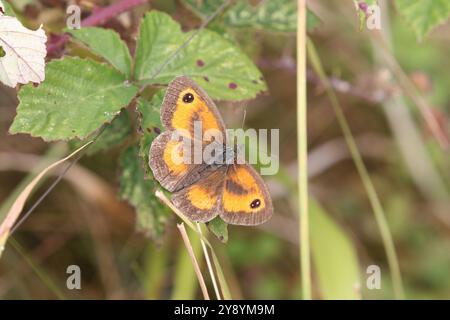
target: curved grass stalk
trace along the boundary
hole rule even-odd
[[[389,268],[390,268],[395,298],[400,299],[404,299],[404,292],[399,264],[393,240],[381,202],[357,146],[348,123],[343,112],[336,95],[332,88],[326,75],[319,57],[316,51],[314,44],[308,39],[307,44],[308,56],[313,68],[324,86],[333,108],[347,144],[358,172],[361,178],[369,199],[382,240],[386,252]]]

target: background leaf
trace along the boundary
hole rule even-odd
[[[359,299],[358,286],[360,283],[360,279],[357,255],[351,240],[341,229],[314,200],[310,199],[310,223],[311,245],[312,255],[319,284],[321,296],[325,299]]]
[[[396,0],[397,8],[400,13],[415,32],[417,37],[420,41],[435,27],[439,24],[445,22],[448,18],[450,14],[450,1],[446,0],[417,0],[413,1],[409,0]]]
[[[91,155],[96,153],[102,151],[108,150],[125,142],[131,133],[131,121],[129,113],[127,110],[123,110],[105,129],[95,142],[91,147],[86,150],[86,155]],[[72,144],[76,148],[86,142],[83,141],[74,140],[73,139]]]
[[[162,235],[169,217],[168,209],[160,203],[158,199],[154,196],[155,188],[155,181],[144,179],[144,171],[139,160],[138,154],[139,150],[135,145],[126,149],[121,156],[120,163],[122,170],[120,181],[120,189],[119,194],[122,199],[126,200],[136,208],[136,227],[138,231],[144,232],[146,236],[150,236],[156,240],[160,238]]]
[[[224,221],[218,216],[212,220],[207,223],[207,226],[210,232],[212,232],[221,242],[226,243],[228,240],[228,224]]]
[[[14,17],[16,16],[14,10],[13,11],[12,7],[7,1],[3,0],[1,1],[0,2],[0,6],[3,8],[5,15]]]
[[[0,73],[0,81],[6,85],[14,88],[18,83],[25,84],[30,82],[39,83],[43,81],[45,77],[45,58],[47,53],[46,48],[47,37],[41,25],[37,30],[33,30],[26,28],[16,17],[7,16],[2,14],[0,17],[0,42],[1,46]]]
[[[226,24],[233,27],[249,27],[273,31],[290,32],[295,32],[297,20],[296,17],[297,10],[296,1],[286,0],[272,0],[270,1],[263,1],[259,4],[255,6],[246,1],[239,2],[228,11],[224,19]]]
[[[307,20],[306,22],[308,31],[312,31],[316,28],[322,23],[320,19],[315,13],[310,10],[308,10],[307,15]]]
[[[85,27],[80,29],[67,30],[74,38],[87,46],[96,54],[102,57],[122,73],[126,75],[129,80],[131,73],[131,68],[132,60],[128,49],[125,43],[121,40],[119,35],[114,30],[92,27]]]
[[[34,136],[41,137],[46,140],[53,140],[79,138],[84,138],[99,128],[102,124],[112,121],[122,108],[128,104],[136,93],[137,89],[134,85],[130,85],[122,74],[106,65],[89,60],[74,58],[66,58],[62,60],[56,60],[47,64],[46,81],[36,88],[31,85],[24,86],[19,93],[20,104],[17,109],[17,115],[10,129],[10,133],[28,133]]]
[[[282,32],[296,32],[296,10],[297,12],[296,2],[291,0],[271,0],[269,1],[262,1],[254,6],[248,1],[241,1],[237,2],[227,10],[223,17],[223,23],[229,27],[248,28],[261,29],[269,31]],[[222,5],[223,0],[207,0],[203,1],[191,0],[184,0],[184,3],[197,15],[203,19],[206,19]],[[320,24],[320,20],[312,11],[308,10],[307,15],[307,29],[311,30]]]
[[[166,84],[179,75],[185,75],[190,77],[198,83],[213,99],[238,100],[254,98],[258,93],[267,89],[264,81],[260,72],[250,59],[231,43],[212,31],[204,29],[197,34],[188,45],[181,50],[159,73],[161,67],[166,61],[189,37],[192,33],[183,33],[179,25],[169,15],[159,12],[153,11],[146,14],[141,24],[135,60],[135,78],[143,83],[156,84]]]

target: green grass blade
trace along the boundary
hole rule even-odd
[[[394,288],[394,294],[396,299],[404,299],[404,292],[399,264],[392,237],[381,202],[357,146],[348,123],[343,112],[336,95],[331,86],[325,73],[321,62],[313,43],[309,39],[307,46],[309,59],[315,71],[325,88],[333,108],[354,162],[362,181],[374,213],[376,222],[378,226],[386,253]]]
[[[47,287],[50,291],[54,293],[57,298],[61,300],[65,300],[66,299],[64,295],[57,285],[53,281],[47,273],[33,261],[33,259],[26,253],[24,248],[12,237],[11,237],[9,242],[12,246],[17,252],[26,262],[31,268],[39,278]]]

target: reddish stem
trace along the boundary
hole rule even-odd
[[[133,8],[146,2],[148,0],[122,0],[104,8],[98,10],[93,14],[88,17],[81,22],[81,26],[84,27],[93,26],[101,24],[114,17]]]
[[[121,0],[111,5],[94,11],[95,12],[81,22],[82,27],[94,26],[102,24],[106,22],[110,19],[137,6],[147,2],[147,0]],[[62,36],[53,43],[49,43],[47,47],[47,53],[49,57],[56,52],[63,49],[70,38],[67,34],[63,34]]]

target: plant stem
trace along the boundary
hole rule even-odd
[[[307,164],[307,113],[306,88],[306,0],[298,0],[297,24],[297,146],[299,170],[298,171],[298,181],[299,185],[298,194],[299,201],[300,243],[300,257],[301,273],[302,293],[303,299],[311,300],[311,267],[310,254],[309,231],[308,202],[308,187]]]
[[[213,285],[217,300],[221,300],[219,289],[216,280],[212,266],[209,256],[207,248],[205,243],[202,239],[202,237],[200,237],[201,244],[206,262],[207,262],[207,266],[210,274],[211,280]],[[197,229],[200,235],[202,235],[202,230],[200,225],[197,221],[196,226],[197,224]]]
[[[194,252],[193,248],[191,244],[185,228],[183,223],[181,223],[177,225],[177,226],[180,232],[189,255],[197,277],[205,300],[210,300],[210,299],[206,285]]]
[[[189,227],[199,236],[210,249],[214,266],[215,266],[217,277],[221,288],[222,296],[223,300],[231,300],[232,298],[230,294],[229,288],[226,280],[221,266],[213,248],[211,244],[208,240],[203,234],[198,232],[193,222],[192,222],[178,209],[172,203],[161,190],[157,190],[154,195],[158,198],[167,206]]]
[[[138,6],[148,1],[146,0],[122,0],[109,6],[99,9],[95,12],[86,18],[81,21],[81,27],[90,27],[99,25],[104,23],[122,13],[130,10],[137,6]],[[50,56],[55,52],[59,50],[63,50],[65,46],[70,40],[70,36],[66,33],[56,36],[56,40],[52,42],[48,42],[47,47],[47,55]]]
[[[355,141],[348,123],[343,112],[336,95],[332,88],[326,75],[319,57],[312,41],[308,41],[307,45],[308,53],[311,63],[315,71],[321,80],[325,88],[333,108],[347,144],[358,172],[361,178],[369,199],[382,239],[391,273],[392,281],[394,288],[394,292],[396,299],[404,299],[404,293],[400,269],[393,240],[385,215],[382,205],[364,162]]]
[[[84,27],[93,26],[101,24],[116,16],[148,1],[146,0],[121,0],[109,6],[100,9],[85,19],[81,22],[81,26]]]

